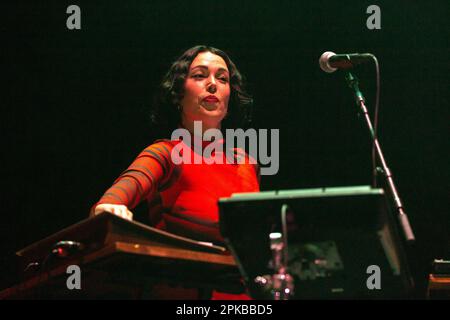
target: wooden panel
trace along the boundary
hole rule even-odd
[[[49,271],[41,273],[13,287],[0,292],[0,299],[65,298],[80,298],[113,297],[123,294],[122,298],[136,298],[136,292],[142,292],[147,287],[157,283],[168,283],[173,285],[211,289],[216,288],[223,288],[234,291],[242,290],[239,273],[232,255],[201,252],[161,245],[147,245],[131,242],[113,242],[100,249],[77,258],[62,260],[59,265],[52,267]],[[79,265],[82,271],[82,292],[78,293],[67,289],[65,282],[68,276],[66,272],[67,266],[72,264]]]

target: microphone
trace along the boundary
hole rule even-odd
[[[321,69],[327,73],[331,73],[339,69],[348,69],[354,67],[354,66],[365,62],[371,59],[373,55],[369,53],[365,53],[339,54],[329,51],[322,54],[319,60],[319,64]]]

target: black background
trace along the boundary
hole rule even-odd
[[[2,212],[0,251],[3,283],[9,284],[13,267],[9,257],[19,249],[87,217],[89,209],[142,149],[156,139],[149,122],[148,108],[157,85],[173,60],[186,49],[198,44],[211,45],[227,52],[247,79],[255,102],[255,128],[280,128],[280,170],[276,176],[263,176],[262,190],[371,184],[371,148],[368,134],[363,122],[358,117],[352,96],[340,72],[326,74],[319,69],[317,62],[322,52],[331,50],[338,53],[371,52],[377,56],[381,67],[380,140],[417,238],[417,252],[409,258],[417,267],[415,274],[420,285],[424,286],[431,261],[435,258],[449,257],[448,170],[449,27],[447,21],[450,11],[449,1],[292,1],[286,2],[264,1],[227,1],[141,1],[97,1],[19,2],[3,3],[1,30],[4,41],[1,101],[1,122],[3,146],[1,173],[3,187],[0,199]],[[373,64],[365,64],[355,70],[372,115],[375,96],[375,73]],[[381,30],[368,30],[366,7],[375,3],[381,7]],[[68,30],[66,9],[71,3],[81,7],[81,30]]]

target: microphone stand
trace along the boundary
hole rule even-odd
[[[411,243],[415,241],[415,237],[412,230],[407,216],[405,212],[400,198],[393,180],[392,174],[386,163],[383,153],[377,138],[375,135],[370,117],[365,104],[365,100],[359,88],[359,83],[357,78],[353,76],[350,72],[346,72],[345,77],[348,85],[354,92],[356,103],[363,115],[371,136],[375,150],[382,167],[380,171],[384,176],[391,193],[400,225],[407,242]]]

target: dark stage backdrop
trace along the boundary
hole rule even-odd
[[[90,208],[140,151],[156,138],[150,125],[148,111],[152,96],[161,78],[173,60],[186,49],[197,44],[205,44],[221,48],[229,54],[246,77],[255,102],[255,128],[280,128],[280,169],[277,175],[263,177],[262,186],[264,190],[371,184],[371,148],[367,130],[357,114],[352,95],[346,86],[341,73],[326,74],[319,69],[317,61],[322,52],[330,50],[338,53],[371,52],[377,56],[381,65],[380,139],[417,238],[416,252],[409,257],[417,265],[416,276],[422,287],[433,258],[449,257],[448,171],[449,46],[449,1],[293,1],[280,3],[273,1],[204,1],[77,1],[34,2],[2,2],[2,88],[1,92],[2,172],[0,249],[2,285],[10,283],[13,266],[9,259],[14,251],[87,217]],[[364,64],[356,70],[372,116],[375,96],[375,74],[373,64]],[[81,30],[68,30],[66,9],[71,3],[81,7]],[[368,30],[366,8],[374,3],[381,8],[381,30]],[[137,208],[137,216],[142,216],[146,208]]]

